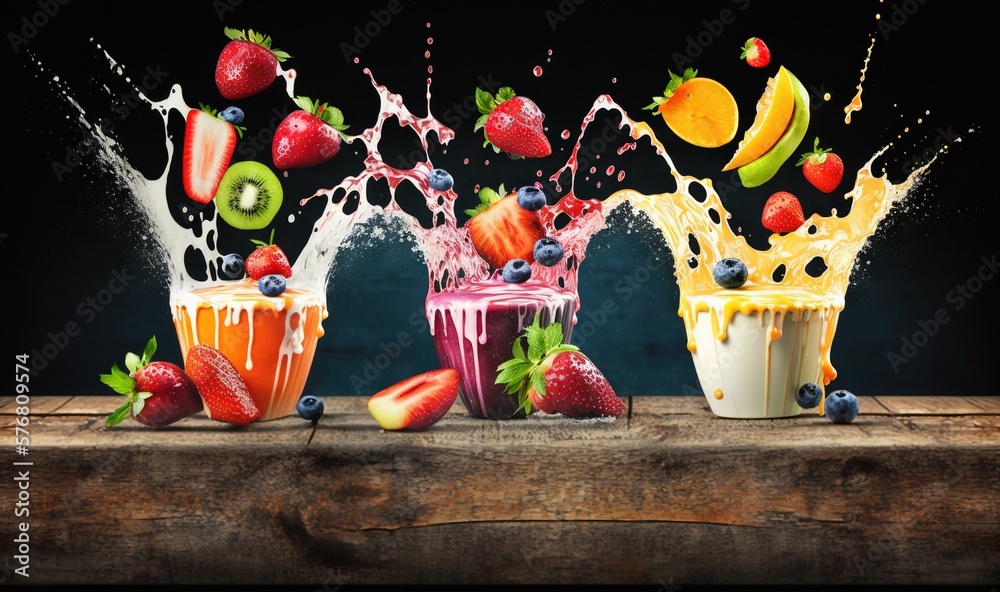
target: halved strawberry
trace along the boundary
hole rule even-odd
[[[497,384],[505,384],[509,394],[518,396],[519,408],[530,414],[534,409],[553,414],[561,414],[571,418],[618,417],[625,411],[624,403],[618,398],[611,385],[594,363],[575,346],[562,343],[563,333],[560,323],[552,323],[542,329],[537,315],[533,322],[524,332],[524,337],[527,342],[527,351],[522,348],[520,340],[516,342],[513,352],[514,358],[498,366]]]
[[[456,401],[459,387],[459,375],[456,369],[448,368],[439,368],[407,378],[371,396],[368,401],[368,410],[382,428],[386,430],[411,431],[422,431],[439,421],[448,411]]]
[[[200,110],[190,110],[186,117],[185,133],[182,162],[182,180],[184,189],[189,197],[199,203],[206,204],[214,199],[222,178],[229,164],[235,149],[238,135],[241,136],[243,128],[239,128],[219,118],[215,110],[205,105],[200,105]]]
[[[250,395],[248,386],[233,363],[219,350],[206,344],[197,344],[188,351],[185,364],[185,371],[196,384],[207,414],[211,419],[240,426],[246,425],[260,418],[260,412]]]
[[[244,264],[247,275],[252,279],[256,281],[267,275],[276,274],[290,279],[292,270],[289,259],[282,249],[274,243],[274,229],[271,230],[269,242],[251,239],[257,246],[247,257]]]
[[[522,259],[531,264],[534,260],[534,247],[537,241],[545,236],[545,231],[537,212],[524,209],[518,204],[516,193],[507,194],[502,184],[498,191],[488,188],[480,189],[479,196],[481,203],[474,209],[465,210],[471,217],[466,223],[471,240],[478,253],[495,269],[500,269],[511,259]]]

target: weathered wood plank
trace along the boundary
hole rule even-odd
[[[971,401],[972,397],[950,396],[877,396],[877,400],[894,414],[903,415],[965,415],[991,413],[992,405],[1000,405],[997,401],[1000,397],[982,397],[984,403],[978,404]]]
[[[30,396],[29,405],[30,415],[41,415],[53,413],[72,399],[72,396]],[[16,397],[11,396],[4,398],[0,404],[0,415],[12,415],[16,414],[16,409],[19,405],[16,401]]]
[[[540,415],[519,421],[473,420],[460,405],[430,431],[415,433],[381,432],[365,408],[365,398],[332,398],[318,427],[295,417],[235,429],[198,415],[158,431],[133,423],[102,430],[105,413],[79,416],[89,401],[69,401],[54,415],[33,417],[32,533],[46,543],[33,552],[34,583],[67,583],[390,584],[553,583],[690,584],[893,583],[985,584],[999,579],[1000,529],[1000,416],[890,416],[863,403],[863,414],[850,424],[837,426],[814,412],[782,420],[728,420],[714,417],[698,397],[635,398],[630,419],[587,421]]]

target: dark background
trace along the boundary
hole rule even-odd
[[[11,353],[34,353],[33,394],[111,394],[96,377],[156,334],[159,359],[180,361],[165,288],[138,216],[120,185],[85,155],[58,179],[52,164],[68,164],[90,138],[56,88],[66,88],[94,122],[107,119],[132,163],[149,176],[159,171],[164,159],[161,119],[128,98],[131,87],[113,73],[98,44],[139,84],[156,100],[180,83],[188,102],[227,106],[213,84],[214,63],[225,41],[223,26],[259,29],[294,57],[286,64],[299,72],[296,92],[339,106],[354,134],[375,122],[378,100],[362,67],[368,67],[419,116],[425,114],[427,66],[433,65],[431,111],[458,134],[449,146],[432,145],[431,161],[455,174],[460,208],[474,205],[474,185],[515,187],[551,175],[564,161],[596,96],[608,92],[635,119],[648,119],[682,173],[712,178],[751,245],[767,244],[758,216],[765,198],[780,188],[799,194],[807,214],[846,206],[836,195],[822,195],[803,180],[793,160],[763,188],[742,189],[731,174],[719,173],[749,124],[767,78],[783,63],[817,94],[830,93],[829,103],[815,98],[805,152],[816,135],[843,156],[849,172],[839,194],[847,190],[855,171],[883,146],[894,145],[876,165],[896,182],[944,141],[950,146],[905,205],[884,224],[859,259],[832,351],[839,376],[831,386],[862,394],[996,394],[997,284],[983,261],[995,260],[996,169],[986,155],[986,110],[994,83],[990,58],[979,50],[988,17],[945,2],[864,2],[800,12],[763,2],[640,2],[558,1],[446,6],[417,1],[291,4],[220,1],[141,7],[134,2],[4,2],[8,179],[13,181],[0,227],[11,335],[5,340]],[[579,320],[574,339],[610,378],[620,395],[699,393],[678,310],[672,258],[661,237],[643,220],[619,211],[614,224],[594,238],[583,266]],[[422,315],[427,272],[405,239],[391,238],[343,252],[327,295],[330,314],[307,389],[316,395],[368,394],[437,364]],[[736,140],[714,151],[686,145],[643,109],[686,64],[727,85],[739,103],[741,120]],[[512,162],[482,149],[482,134],[471,131],[478,114],[460,107],[487,78],[534,99],[545,113],[554,155],[545,159]],[[585,197],[602,197],[621,185],[601,172],[615,162],[629,174],[622,186],[662,192],[666,175],[657,158],[629,153],[621,160],[608,148],[590,180],[577,189]],[[348,149],[321,167],[291,172],[285,182],[286,205],[359,170],[360,157]],[[236,103],[245,109],[251,138],[274,129],[274,109],[294,108],[278,81],[262,94]],[[420,157],[413,135],[389,129],[382,145],[384,160],[398,166]],[[740,46],[750,35],[766,39],[774,55],[771,67],[755,71],[739,59]],[[876,40],[863,86],[863,107],[846,126],[843,109],[854,96],[872,37]],[[98,311],[86,302],[107,289],[116,272],[133,278]],[[291,255],[312,223],[276,228]],[[379,353],[394,350],[404,331],[398,358],[380,370],[371,366]],[[271,159],[244,140],[237,153]],[[618,311],[605,321],[595,314],[608,301]],[[79,335],[62,335],[68,322],[78,323]],[[971,299],[952,291],[971,282]]]

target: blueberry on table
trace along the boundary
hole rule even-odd
[[[824,412],[827,418],[834,423],[845,424],[850,422],[859,414],[859,401],[855,395],[849,391],[845,390],[836,390],[828,395],[824,403]]]
[[[315,422],[319,420],[322,416],[324,412],[324,404],[321,398],[311,395],[304,395],[298,401],[296,407],[297,413],[304,419]]]

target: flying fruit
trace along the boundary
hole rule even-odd
[[[744,187],[758,187],[773,177],[783,164],[796,152],[799,145],[804,138],[808,129],[810,117],[809,93],[802,83],[793,75],[785,70],[791,80],[794,93],[794,104],[793,111],[789,124],[783,133],[771,148],[758,158],[738,168],[737,171]]]

